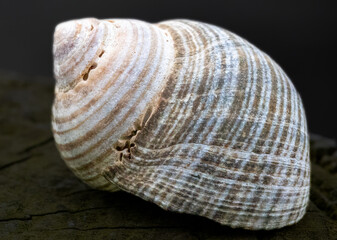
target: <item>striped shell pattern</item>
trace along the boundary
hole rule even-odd
[[[209,24],[186,20],[173,20],[152,24],[137,20],[123,19],[100,20],[92,18],[63,22],[57,26],[54,35],[54,74],[56,79],[55,96],[52,112],[52,128],[57,147],[68,167],[81,179],[93,188],[110,191],[123,190],[152,202],[167,210],[203,216],[228,226],[249,229],[269,229],[278,228],[298,222],[304,216],[308,202],[310,179],[309,147],[306,119],[301,100],[293,85],[281,68],[267,55],[245,40],[226,30]]]

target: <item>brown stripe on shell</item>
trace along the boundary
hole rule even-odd
[[[207,106],[206,104],[209,97],[209,92],[213,90],[212,87],[213,76],[215,71],[215,66],[211,66],[214,61],[215,46],[212,46],[214,41],[219,41],[219,35],[215,32],[212,31],[212,28],[206,26],[199,26],[195,24],[188,22],[183,23],[187,25],[193,29],[197,34],[199,38],[203,38],[203,43],[205,59],[199,63],[199,69],[201,64],[204,66],[203,73],[200,77],[200,81],[196,82],[199,84],[196,91],[196,95],[191,102],[191,95],[186,102],[190,102],[192,108],[191,112],[203,112],[206,116],[212,113],[212,106]],[[185,118],[180,128],[183,131],[179,131],[179,140],[173,142],[176,144],[187,142],[184,139],[188,138],[192,140],[189,141],[197,142],[194,135],[198,135],[199,129],[203,129],[207,121],[207,116],[205,119],[197,114],[193,114],[186,118]],[[200,127],[194,131],[194,125],[199,121],[201,121]],[[216,104],[218,99],[217,99],[211,103]],[[184,94],[185,99],[188,92]],[[189,61],[195,61],[193,58]],[[211,39],[211,36],[216,39]],[[219,55],[220,59],[223,57]]]

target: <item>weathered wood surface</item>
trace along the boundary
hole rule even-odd
[[[248,239],[337,239],[337,147],[335,141],[314,135],[311,140],[312,152],[312,181],[311,202],[307,214],[298,224],[278,230],[266,231],[249,231],[225,227],[201,217],[181,214],[165,211],[153,204],[124,192],[111,193],[92,190],[85,185],[71,173],[61,159],[55,147],[50,128],[50,110],[53,94],[53,80],[46,78],[28,78],[12,73],[0,72],[0,185],[0,239],[137,239]]]

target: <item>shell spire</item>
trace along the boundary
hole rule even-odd
[[[95,52],[98,40],[99,40],[96,36],[101,27],[98,28],[99,21],[95,19],[86,19],[81,21],[75,20],[65,22],[58,25],[55,30],[54,37],[53,51],[54,59],[54,70],[55,78],[57,81],[57,87],[63,89],[68,89],[74,86],[79,81],[78,76],[78,71],[82,72],[86,70],[91,57]]]
[[[151,24],[137,20],[123,19],[99,20],[91,18],[70,21],[57,25],[54,36],[54,70],[56,82],[52,124],[55,140],[62,157],[71,170],[86,183],[94,188],[111,191],[124,190],[159,205],[164,209],[203,216],[228,226],[249,229],[273,229],[296,223],[304,216],[307,207],[310,187],[310,169],[308,135],[304,109],[300,98],[292,83],[280,67],[267,55],[245,40],[226,30],[209,24],[186,20],[175,20]]]

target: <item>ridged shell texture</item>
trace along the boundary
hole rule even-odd
[[[152,24],[136,20],[124,19],[99,20],[91,18],[63,22],[57,26],[54,35],[54,72],[56,80],[55,98],[52,110],[52,125],[56,144],[66,164],[78,177],[93,188],[111,191],[123,190],[155,203],[164,209],[203,216],[229,226],[250,229],[273,229],[296,223],[304,216],[308,202],[310,179],[309,147],[305,113],[299,95],[285,73],[270,57],[245,40],[226,30],[209,24],[186,20],[173,20]]]

